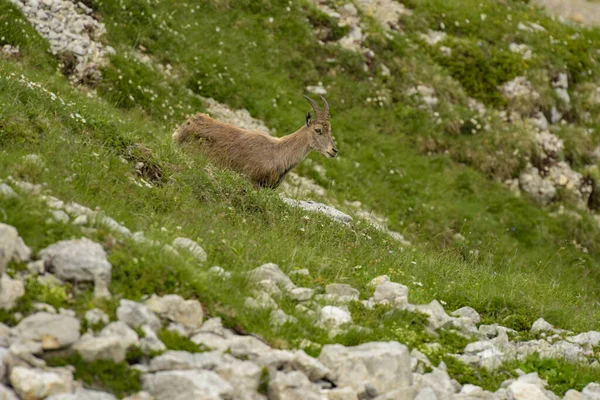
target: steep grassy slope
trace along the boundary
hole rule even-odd
[[[404,33],[386,33],[371,20],[368,44],[378,56],[365,71],[363,56],[343,50],[334,43],[320,45],[313,32],[313,24],[335,24],[308,2],[238,1],[159,2],[102,0],[90,2],[108,29],[107,41],[117,50],[93,95],[72,87],[56,69],[57,61],[46,52],[46,44],[5,0],[0,0],[0,44],[20,45],[21,57],[0,61],[0,175],[46,184],[55,196],[104,210],[133,231],[143,230],[147,237],[168,241],[180,235],[198,240],[210,257],[204,268],[127,240],[114,242],[102,228],[94,236],[109,246],[113,272],[112,294],[135,299],[149,293],[176,293],[200,299],[211,314],[222,316],[231,324],[261,335],[280,347],[297,347],[304,337],[322,345],[335,339],[308,322],[277,329],[268,324],[268,313],[248,310],[242,305],[249,288],[242,273],[270,261],[287,271],[308,267],[313,278],[303,284],[320,290],[329,282],[349,283],[368,296],[367,282],[382,273],[411,287],[411,303],[444,300],[449,310],[468,304],[483,314],[485,320],[524,330],[539,316],[565,329],[599,329],[600,230],[589,212],[577,220],[566,214],[551,216],[553,205],[542,209],[524,196],[516,197],[497,180],[517,176],[525,161],[508,156],[518,149],[530,153],[531,142],[519,134],[524,127],[490,116],[490,130],[476,134],[450,131],[454,121],[474,117],[467,105],[469,95],[498,110],[508,107],[494,88],[517,75],[568,69],[575,84],[595,82],[598,71],[593,50],[600,33],[562,25],[516,0],[505,11],[494,1],[422,1],[405,3],[415,11],[405,22]],[[391,227],[405,234],[414,246],[407,248],[360,222],[344,227],[325,218],[286,207],[275,192],[255,189],[237,175],[213,168],[200,157],[182,153],[170,143],[171,130],[189,114],[205,109],[198,95],[209,96],[236,108],[245,108],[281,135],[299,128],[307,109],[303,89],[319,81],[328,88],[333,130],[341,155],[335,162],[311,156],[326,169],[327,180],[305,165],[299,171],[326,187],[330,196],[339,202],[360,200],[366,207],[389,217]],[[373,329],[369,335],[351,332],[334,340],[350,344],[379,339],[395,339],[417,346],[429,341],[442,341],[449,352],[465,344],[454,336],[438,339],[427,336],[418,317],[402,314],[382,324],[380,315],[355,306],[355,323]],[[25,241],[37,250],[56,240],[81,235],[80,229],[46,221],[49,212],[34,198],[1,202],[2,219],[18,228]],[[447,43],[458,56],[444,61],[418,35],[443,22],[452,36]],[[440,103],[441,124],[406,91],[418,83],[434,84]],[[535,34],[514,29],[519,21],[538,20],[557,38],[551,48]],[[525,41],[540,57],[527,64],[506,50],[511,40]],[[571,136],[573,160],[598,140],[593,136]],[[147,186],[134,167],[141,160],[161,174]],[[207,274],[207,266],[218,265],[235,274],[230,282],[222,282]],[[574,108],[571,127],[595,128],[599,120],[582,121]],[[94,304],[89,292],[72,299],[82,311]],[[45,162],[44,169],[24,162],[22,156],[37,153]],[[554,101],[549,85],[541,106],[550,108]],[[391,70],[391,77],[380,73],[381,62]],[[382,106],[365,99],[383,96]],[[462,243],[452,239],[457,232],[467,239]],[[112,313],[116,304],[100,304]],[[291,302],[286,312],[295,314]]]

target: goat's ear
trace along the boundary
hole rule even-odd
[[[308,127],[310,125],[311,121],[311,115],[309,111],[306,116],[306,126]]]

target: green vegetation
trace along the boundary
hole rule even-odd
[[[98,360],[91,362],[86,362],[78,353],[70,356],[62,358],[53,358],[47,361],[50,366],[57,367],[71,365],[75,367],[74,379],[83,381],[87,387],[95,389],[109,391],[119,398],[135,393],[141,390],[140,377],[140,371],[130,368],[126,362],[118,363],[107,360]]]
[[[535,104],[521,104],[519,110],[549,110],[558,104],[550,83],[558,72],[567,72],[575,93],[567,125],[555,130],[566,142],[565,159],[582,172],[591,161],[589,151],[599,144],[600,120],[597,106],[584,99],[585,88],[597,87],[600,30],[563,25],[519,0],[499,8],[495,0],[443,1],[404,1],[414,14],[402,20],[404,33],[383,33],[366,14],[370,29],[366,45],[377,54],[372,63],[332,42],[347,33],[307,1],[293,2],[270,0],[147,2],[139,0],[94,0],[92,5],[107,27],[106,42],[117,49],[94,92],[71,86],[60,72],[45,43],[6,0],[0,0],[0,44],[18,45],[22,52],[17,59],[0,58],[0,176],[45,183],[54,196],[104,211],[134,231],[144,231],[146,237],[168,243],[180,235],[199,241],[210,257],[204,266],[153,247],[113,236],[99,225],[93,233],[71,225],[52,222],[47,208],[38,198],[27,196],[0,201],[0,220],[15,226],[35,252],[58,240],[87,235],[104,244],[113,265],[111,291],[115,297],[138,299],[145,295],[175,293],[200,300],[208,315],[221,317],[226,325],[258,334],[278,348],[298,347],[304,338],[315,344],[305,350],[315,356],[326,343],[357,344],[372,340],[397,340],[426,352],[426,343],[440,343],[442,350],[428,353],[433,361],[445,360],[451,374],[462,382],[483,382],[494,389],[507,375],[479,371],[442,356],[462,349],[468,340],[447,331],[436,338],[425,331],[423,315],[380,308],[369,311],[356,302],[350,306],[354,322],[367,330],[351,330],[332,339],[283,300],[281,308],[301,321],[278,328],[269,325],[269,312],[246,309],[244,301],[251,291],[244,273],[268,261],[278,264],[284,272],[307,267],[312,278],[297,278],[299,283],[320,290],[328,283],[349,283],[367,297],[369,280],[383,274],[409,287],[412,304],[441,299],[449,311],[468,304],[480,312],[485,323],[496,322],[523,332],[540,316],[563,329],[583,330],[600,329],[600,230],[592,214],[581,212],[580,220],[565,214],[551,216],[560,204],[538,207],[525,196],[515,197],[499,180],[517,177],[532,152],[532,140],[522,122],[509,123],[498,114],[507,107],[496,87],[518,75],[525,74],[541,96]],[[357,219],[348,227],[284,205],[275,191],[257,190],[237,174],[213,168],[202,156],[186,154],[171,144],[170,133],[190,114],[207,109],[200,96],[209,96],[234,108],[244,108],[282,135],[301,127],[308,107],[302,96],[306,86],[321,82],[327,87],[334,135],[341,153],[336,161],[313,155],[297,171],[325,186],[330,200],[349,212],[345,202],[360,201],[365,208],[388,217],[390,228],[405,235],[414,245],[407,248]],[[135,391],[135,373],[124,366],[71,359],[84,382],[123,394]],[[98,303],[88,293],[70,300],[68,290],[48,289],[28,280],[27,294],[15,311],[29,313],[31,300],[83,310],[98,306],[114,316],[115,304]],[[520,368],[546,374],[554,391],[600,378],[594,370],[531,359]],[[408,90],[422,84],[435,88],[440,123]],[[448,37],[432,48],[419,35],[444,24]],[[160,331],[169,349],[200,350],[173,334]],[[528,44],[535,57],[524,61],[507,48],[511,42]],[[484,102],[490,112],[482,119],[468,107],[469,96]],[[231,280],[222,280],[206,272],[214,264],[232,273]],[[24,155],[38,153],[46,167],[25,166]],[[518,24],[538,23],[552,34],[518,28]],[[445,59],[438,47],[448,46],[454,55]],[[14,325],[11,313],[1,313],[0,320]],[[321,46],[312,30],[317,26],[323,34]],[[312,168],[318,163],[327,172],[324,178]],[[382,63],[391,71],[389,77],[380,73]],[[365,99],[382,96],[381,105]],[[112,385],[111,376],[124,376]]]
[[[203,352],[207,350],[193,342],[185,336],[183,336],[177,332],[165,329],[163,329],[158,332],[158,337],[165,345],[169,350],[185,351],[194,353],[199,352]]]

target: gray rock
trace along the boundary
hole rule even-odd
[[[222,334],[211,332],[200,332],[191,338],[194,343],[205,346],[209,348],[223,352],[228,350],[235,357],[246,357],[252,360],[257,358],[265,352],[269,352],[271,349],[267,344],[253,336],[241,336],[230,334],[229,332]]]
[[[0,400],[19,400],[16,393],[10,388],[9,387],[2,384],[0,384]]]
[[[124,361],[126,357],[127,346],[127,342],[122,340],[119,336],[102,336],[96,337],[85,335],[81,340],[74,344],[72,348],[80,354],[85,361],[107,360],[111,360],[117,363]]]
[[[140,338],[140,347],[142,351],[146,353],[155,352],[159,352],[164,351],[167,349],[163,342],[160,340],[152,328],[148,325],[142,325],[141,329],[144,334],[144,337]]]
[[[442,399],[450,399],[455,392],[456,391],[454,385],[447,372],[439,368],[434,368],[432,372],[423,375],[421,381],[421,386],[428,387],[432,389],[434,393],[434,397],[424,397],[423,399],[433,398]]]
[[[119,337],[124,347],[128,348],[132,346],[139,346],[139,339],[138,334],[125,323],[121,321],[117,321],[110,323],[103,328],[99,334],[100,337]]]
[[[49,270],[56,274],[59,279],[80,282],[94,282],[96,296],[105,296],[111,280],[111,273],[112,265],[108,262],[106,253],[100,244],[94,242],[86,238],[79,239],[60,241],[51,245],[39,252],[40,258],[44,260],[46,265]]]
[[[138,328],[144,325],[147,325],[155,331],[161,328],[162,325],[159,319],[146,305],[129,300],[122,299],[116,313],[119,321],[123,321],[132,328]]]
[[[13,257],[14,252],[17,245],[18,237],[18,232],[15,228],[11,226],[6,224],[0,223],[0,274],[4,274],[4,273],[9,262]]]
[[[305,375],[298,371],[294,371],[286,373],[277,371],[269,382],[268,393],[268,398],[275,400],[321,400],[318,388],[310,382]]]
[[[318,360],[314,358],[309,356],[302,350],[295,350],[293,354],[292,365],[294,368],[304,373],[309,379],[311,381],[315,382],[329,377],[331,373],[329,369]]]
[[[417,395],[414,400],[438,400],[438,398],[435,391],[430,387],[426,387],[422,389],[421,389]]]
[[[8,199],[12,198],[16,198],[18,197],[17,193],[13,190],[13,188],[5,183],[0,183],[0,197],[8,198]]]
[[[332,295],[337,297],[339,301],[345,302],[354,301],[358,300],[360,293],[358,290],[347,284],[328,284],[325,289],[326,294]]]
[[[104,392],[95,390],[82,389],[78,389],[73,393],[64,393],[51,396],[45,400],[118,400],[115,396],[109,393]]]
[[[255,291],[253,294],[254,297],[249,297],[245,299],[244,305],[249,308],[258,309],[277,309],[278,307],[277,303],[273,300],[269,294],[265,292]]]
[[[357,393],[352,388],[348,387],[342,388],[335,388],[326,392],[327,396],[327,400],[359,400]],[[405,397],[396,397],[399,399],[403,399]]]
[[[374,301],[379,303],[382,302],[387,302],[392,305],[397,305],[406,304],[408,301],[409,288],[405,286],[398,283],[387,281],[389,282],[384,282],[377,285],[373,298]]]
[[[191,371],[166,371],[149,374],[145,374],[142,379],[142,385],[144,390],[148,392],[157,400],[220,400],[232,397],[235,391],[231,384],[219,376],[216,372],[205,370],[195,370]]]
[[[20,262],[20,263],[29,261],[31,258],[32,250],[27,246],[22,238],[18,236],[17,241],[13,255],[12,260],[16,262]]]
[[[215,370],[221,377],[231,384],[234,389],[234,393],[233,398],[252,400],[264,399],[264,397],[258,393],[257,394],[262,374],[262,368],[250,361],[243,361],[236,360],[226,363],[222,363],[217,366]]]
[[[314,294],[314,290],[309,288],[294,288],[296,289],[292,289],[289,293],[290,298],[297,301],[306,301],[310,300],[313,296]]]
[[[298,322],[298,319],[285,313],[285,312],[279,309],[275,310],[273,310],[270,315],[269,321],[272,326],[281,326],[287,323],[289,323],[294,324]]]
[[[192,256],[202,263],[207,260],[207,255],[205,251],[199,244],[192,240],[187,238],[179,237],[173,241],[172,246],[176,248],[188,251]]]
[[[97,308],[92,309],[88,310],[85,313],[85,319],[89,325],[108,324],[110,320],[109,319],[108,315],[103,311]]]
[[[409,304],[405,307],[412,311],[416,311],[421,312],[428,315],[428,323],[431,328],[435,330],[451,324],[452,318],[447,315],[443,307],[437,300],[434,300],[428,304],[424,305],[413,305]]]
[[[347,347],[337,344],[323,346],[319,359],[322,364],[330,370],[338,387],[350,386],[360,395],[364,393],[366,383],[374,386],[378,393],[385,393],[392,390],[412,386],[412,376],[409,353],[407,347],[397,342],[372,342],[353,347]]]
[[[69,223],[69,218],[68,214],[61,210],[52,210],[51,213],[54,220],[61,223]]]
[[[222,364],[231,362],[236,359],[219,351],[213,351],[201,353],[191,353],[183,351],[177,351],[169,350],[162,354],[153,358],[150,362],[149,368],[149,372],[154,372],[176,370],[191,370],[202,369],[213,370]]]
[[[461,317],[468,318],[475,324],[478,324],[480,321],[480,316],[477,311],[472,308],[468,306],[455,310],[451,315],[459,318]]]
[[[598,346],[600,343],[600,332],[594,331],[585,332],[574,336],[567,337],[567,341],[574,343],[582,345],[594,346]]]
[[[596,397],[586,397],[581,393],[573,389],[571,389],[566,392],[564,397],[563,400],[595,400],[600,399],[600,396]]]
[[[61,314],[53,314],[45,312],[41,312],[31,315],[21,320],[15,329],[18,335],[23,339],[40,341],[44,349],[48,350],[61,348],[72,344],[79,340],[80,334],[80,324],[78,319],[73,317]]]
[[[12,309],[15,305],[18,299],[22,297],[25,293],[25,290],[23,282],[16,280],[11,279],[7,274],[3,274],[0,279],[0,309],[8,310]]]
[[[207,271],[210,273],[218,276],[224,279],[230,279],[231,277],[231,273],[227,271],[226,271],[221,267],[217,266],[213,266]]]
[[[250,280],[255,283],[260,282],[264,280],[268,280],[275,283],[283,290],[289,291],[296,288],[296,287],[289,277],[279,269],[278,265],[271,263],[267,263],[257,268],[250,272]]]
[[[383,275],[374,278],[369,282],[368,286],[374,288],[384,283],[389,282],[391,281],[389,276],[387,275]]]
[[[507,389],[507,400],[548,400],[548,398],[545,394],[543,390],[533,384],[517,380],[509,385]]]
[[[154,312],[160,316],[169,320],[180,324],[191,329],[197,329],[202,325],[203,317],[203,310],[200,302],[194,299],[184,300],[180,295],[168,295],[161,297],[154,295],[144,302],[149,310]]]
[[[352,221],[352,217],[334,208],[318,202],[310,201],[296,200],[288,198],[282,197],[282,200],[287,204],[291,206],[303,209],[307,211],[320,213],[337,222],[347,224]]]
[[[600,400],[600,384],[596,383],[597,382],[592,382],[585,386],[581,392],[586,400]]]
[[[522,172],[519,178],[519,183],[521,190],[527,193],[537,202],[542,205],[548,204],[556,195],[556,189],[550,181],[541,177],[538,169],[534,167],[530,167]]]
[[[124,398],[122,399],[124,400],[154,400],[154,398],[148,392],[144,391],[141,391],[135,394]]]
[[[348,311],[336,306],[325,306],[319,310],[318,319],[318,324],[325,328],[337,328],[345,324],[352,323],[352,319],[351,315]]]
[[[74,388],[74,384],[72,372],[65,368],[50,368],[45,370],[37,368],[30,368],[18,366],[13,368],[10,374],[10,381],[11,385],[20,398],[31,400],[43,399],[55,394],[72,392]]]

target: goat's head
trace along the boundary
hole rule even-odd
[[[319,109],[318,105],[313,100],[306,96],[304,96],[310,104],[315,114],[315,119],[311,120],[310,111],[307,115],[306,120],[306,128],[311,132],[311,148],[331,158],[336,157],[338,150],[331,136],[331,128],[329,120],[329,107],[327,102],[323,96],[320,96],[324,104],[323,110]]]

